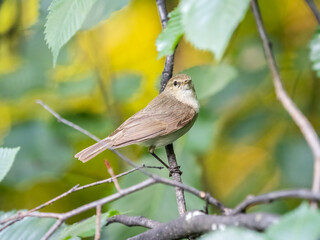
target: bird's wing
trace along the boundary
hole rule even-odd
[[[123,147],[128,145],[140,143],[156,137],[159,137],[179,130],[193,120],[196,115],[196,111],[187,105],[180,102],[174,98],[160,93],[155,99],[150,102],[148,106],[131,117],[127,120],[108,137],[89,147],[76,154],[75,157],[84,162],[89,160],[101,152],[108,148],[116,148]]]
[[[160,95],[155,99],[144,109],[134,115],[126,121],[107,138],[111,140],[112,147],[116,148],[143,142],[153,138],[169,134],[183,127],[193,120],[193,119],[197,113],[189,106],[180,102],[174,98],[168,96],[162,97],[164,95]]]

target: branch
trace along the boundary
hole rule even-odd
[[[235,216],[224,216],[206,215],[198,211],[193,211],[195,212],[190,212],[170,222],[161,224],[145,232],[134,237],[130,238],[130,240],[163,240],[180,239],[192,236],[196,236],[205,233],[215,230],[224,230],[228,226],[240,226],[252,229],[261,231],[267,228],[272,224],[277,222],[279,218],[277,215],[270,214],[264,213],[244,214],[240,214]]]
[[[113,181],[116,188],[119,193],[121,191],[121,189],[116,176],[115,177],[114,172],[108,160],[105,160],[105,164],[109,173],[112,178],[112,182]]]
[[[40,104],[40,105],[52,114],[58,121],[59,122],[61,122],[81,132],[97,142],[101,141],[100,140],[100,139],[92,134],[86,130],[75,124],[61,117],[58,113],[54,111],[40,100],[36,100],[36,103]]]
[[[315,4],[313,0],[306,0],[306,2],[313,13],[315,17],[318,22],[319,24],[320,22],[320,14],[318,10],[316,5]]]
[[[293,120],[299,128],[310,147],[313,153],[314,159],[314,173],[312,190],[315,194],[320,191],[320,142],[315,130],[308,120],[303,114],[296,106],[292,100],[288,95],[283,87],[282,82],[271,47],[271,44],[266,34],[266,33],[261,16],[257,0],[252,0],[251,3],[252,12],[253,12],[257,26],[263,45],[269,67],[270,70],[273,76],[273,81],[276,93],[278,99],[286,110],[289,113]]]
[[[171,169],[176,169],[177,171],[170,172],[174,181],[182,183],[181,176],[182,172],[179,169],[174,151],[173,145],[171,144],[170,144],[165,147],[170,168]],[[174,61],[174,52],[173,54],[166,57],[164,69],[162,73],[162,76],[160,88],[160,93],[164,90],[168,81],[172,76]],[[185,198],[183,189],[181,188],[176,187],[176,198],[178,207],[178,211],[180,215],[184,214],[187,211],[186,206]],[[168,16],[165,3],[165,0],[156,0],[158,10],[163,29],[165,28],[168,20]]]
[[[107,220],[107,225],[114,223],[120,223],[130,227],[134,226],[138,226],[148,228],[154,228],[160,225],[161,223],[144,217],[142,216],[134,216],[120,215],[116,215],[114,216],[113,216]]]
[[[297,189],[293,190],[286,190],[273,192],[257,196],[249,196],[242,202],[232,210],[229,214],[232,215],[238,214],[246,211],[246,209],[255,205],[263,203],[269,203],[275,200],[280,199],[290,198],[305,199],[312,201],[320,201],[320,194],[318,193],[313,193],[312,191],[305,189]]]
[[[52,199],[28,211],[24,212],[19,212],[16,214],[8,218],[4,219],[0,221],[0,225],[5,224],[5,225],[0,228],[0,232],[9,226],[18,221],[28,216],[32,213],[37,211],[47,206],[52,204],[54,202],[74,192],[105,183],[109,183],[113,182],[113,178],[109,178],[103,180],[88,184],[83,186],[79,186],[79,184],[73,187],[67,191]],[[153,167],[142,165],[134,168],[130,170],[114,176],[114,178],[117,178],[124,176],[140,169],[145,168],[155,168]],[[164,167],[158,167],[161,169]]]
[[[213,197],[208,193],[204,192],[192,187],[179,182],[158,176],[159,175],[152,174],[142,169],[138,170],[143,173],[147,176],[154,180],[158,183],[160,183],[171,186],[177,187],[186,191],[204,200],[208,203],[218,208],[222,213],[227,214],[230,212],[230,209],[224,206],[223,204]],[[136,164],[130,160],[130,159],[118,152],[115,153],[123,160],[133,167],[136,167]]]
[[[164,90],[168,81],[172,76],[174,61],[174,52],[172,55],[166,56],[164,69],[162,73],[162,77],[160,87],[160,93]],[[163,30],[166,27],[168,19],[168,16],[166,8],[165,0],[156,0],[157,7],[160,19],[162,26]]]
[[[185,190],[192,192],[190,193],[198,194],[199,197],[204,196],[201,198],[206,198],[207,196],[205,193],[193,188],[174,181],[157,176],[153,176],[156,179],[150,178],[142,182],[122,190],[122,191],[98,200],[89,203],[74,209],[65,213],[35,212],[27,212],[22,217],[34,217],[51,218],[55,218],[59,220],[44,236],[43,240],[48,239],[58,228],[65,220],[86,211],[97,207],[98,206],[102,206],[107,203],[111,202],[118,199],[148,187],[156,183],[161,183],[165,184],[169,186],[173,186],[186,187]],[[215,199],[211,198],[207,199],[210,204],[211,200],[216,201]],[[13,221],[17,221],[21,219],[16,219]],[[10,222],[6,224],[10,224]]]
[[[101,218],[101,205],[97,205],[96,208],[96,225],[95,236],[94,240],[99,240],[101,236],[100,230]]]

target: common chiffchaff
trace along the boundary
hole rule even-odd
[[[199,110],[199,103],[196,96],[195,90],[190,77],[185,74],[179,74],[169,80],[164,91],[152,100],[146,107],[129,118],[110,135],[99,142],[83,150],[74,156],[83,162],[85,162],[89,160],[106,149],[113,149],[135,144],[141,144],[149,147],[149,152],[154,156],[154,148],[164,146],[170,144],[183,135],[192,127],[197,117]]]

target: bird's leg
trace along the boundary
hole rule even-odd
[[[150,146],[149,149],[149,153],[153,156],[162,164],[168,169],[169,169],[169,166],[163,161],[154,153],[155,147],[154,146]]]
[[[169,167],[166,163],[159,158],[154,152],[155,148],[154,146],[150,146],[149,149],[149,153],[153,156],[168,169],[170,173],[169,174],[170,178],[171,177],[173,173],[179,173],[181,176],[182,172],[180,170],[180,166],[177,166],[174,168]]]

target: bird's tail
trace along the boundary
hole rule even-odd
[[[111,141],[107,138],[106,138],[91,146],[81,151],[75,155],[75,158],[78,158],[80,161],[85,162],[89,161],[91,159],[103,151],[109,148],[111,148]]]

